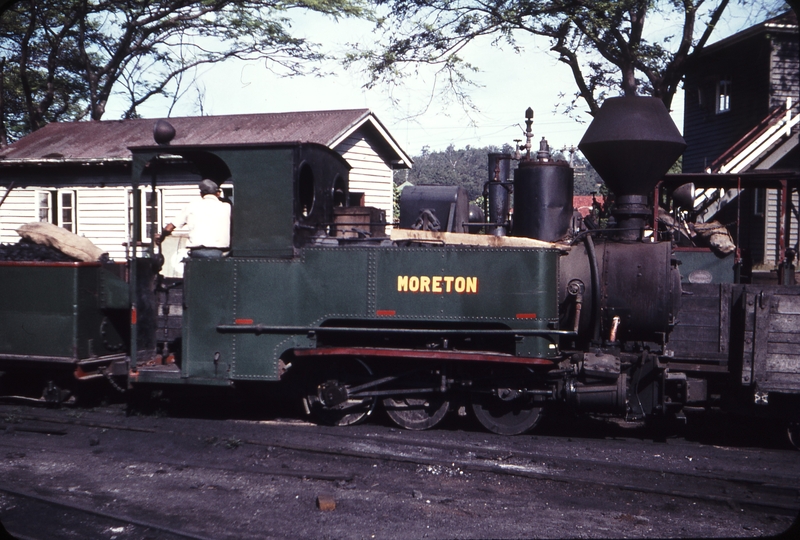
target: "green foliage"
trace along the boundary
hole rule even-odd
[[[420,155],[414,157],[414,165],[412,169],[395,172],[395,198],[398,194],[398,187],[406,181],[414,185],[430,184],[437,185],[460,185],[466,189],[470,201],[482,205],[484,184],[489,179],[488,153],[513,153],[513,149],[508,144],[500,148],[493,146],[475,148],[468,146],[462,149],[457,149],[451,144],[443,151],[431,151],[428,147],[424,147]],[[584,157],[579,152],[553,151],[553,159],[561,159],[570,162],[575,171],[575,195],[588,195],[598,192],[598,184],[602,184],[600,177]],[[512,176],[517,163],[512,161]],[[396,208],[395,215],[400,215]]]
[[[401,171],[395,171],[395,176],[393,190],[393,217],[394,221],[398,221],[400,214],[399,201],[402,190],[402,184],[406,181],[404,180],[399,183],[397,179]]]
[[[602,179],[585,157],[576,152],[572,159],[572,164],[574,171],[574,195],[589,195],[600,192],[605,186]]]
[[[682,154],[670,168],[667,172],[669,174],[678,174],[682,173],[683,159],[683,158]]]
[[[281,76],[316,73],[324,56],[317,44],[291,34],[289,10],[309,10],[335,17],[369,17],[364,0],[46,0],[20,0],[3,13],[0,29],[0,48],[2,87],[0,111],[4,111],[2,138],[15,139],[52,121],[102,118],[111,94],[124,96],[129,106],[124,118],[137,117],[137,107],[154,96],[166,96],[175,102],[192,86],[198,67],[230,59],[263,60],[264,67]]]
[[[483,185],[488,179],[488,153],[501,152],[500,148],[493,146],[475,148],[468,146],[462,149],[456,149],[452,143],[443,151],[431,151],[427,146],[423,148],[420,155],[414,157],[414,167],[408,171],[401,171],[395,174],[395,183],[401,183],[407,181],[415,185],[431,184],[436,185],[459,185],[466,189],[470,201],[476,201],[483,193]]]

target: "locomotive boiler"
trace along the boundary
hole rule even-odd
[[[608,98],[578,145],[616,197],[613,212],[604,228],[576,219],[572,207],[573,169],[552,156],[545,141],[533,150],[533,111],[527,111],[527,140],[516,155],[490,154],[483,220],[473,221],[464,189],[439,186],[406,188],[400,199],[400,225],[388,232],[378,210],[350,205],[347,163],[335,152],[315,144],[183,146],[162,141],[151,146],[133,148],[133,202],[142,186],[210,179],[233,186],[231,251],[220,259],[186,259],[184,278],[167,286],[155,274],[160,262],[155,245],[141,243],[140,209],[134,208],[130,258],[124,275],[100,282],[100,297],[110,291],[113,302],[87,304],[114,342],[105,355],[58,360],[79,378],[94,374],[129,389],[221,388],[252,391],[300,400],[307,413],[328,424],[347,425],[362,421],[380,407],[399,426],[409,429],[431,429],[450,414],[470,411],[485,429],[498,434],[521,434],[535,427],[548,409],[557,408],[640,421],[660,421],[681,415],[683,409],[719,406],[781,419],[797,445],[800,410],[800,356],[775,343],[795,343],[800,289],[791,285],[756,286],[728,281],[689,283],[672,232],[659,230],[659,183],[686,146],[660,99]],[[3,338],[0,370],[19,373],[36,360],[22,337]],[[165,296],[180,294],[176,333],[166,332]],[[127,283],[127,302],[120,303],[119,282]]]

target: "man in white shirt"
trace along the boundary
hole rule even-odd
[[[221,191],[218,185],[210,179],[203,179],[199,185],[201,198],[193,201],[182,210],[174,223],[169,223],[165,226],[158,240],[159,243],[177,227],[188,226],[190,256],[201,258],[215,258],[223,256],[223,252],[228,250],[230,246],[230,226],[231,206],[220,200]]]

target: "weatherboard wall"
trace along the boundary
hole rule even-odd
[[[359,192],[364,193],[364,205],[378,208],[385,211],[387,224],[393,222],[393,189],[392,170],[386,162],[378,154],[362,133],[358,131],[334,148],[352,167],[349,173],[349,192]]]

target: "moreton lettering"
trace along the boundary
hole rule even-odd
[[[478,290],[478,277],[452,276],[416,276],[398,275],[397,284],[397,292],[425,293],[446,294],[450,293],[465,294],[477,294]]]

